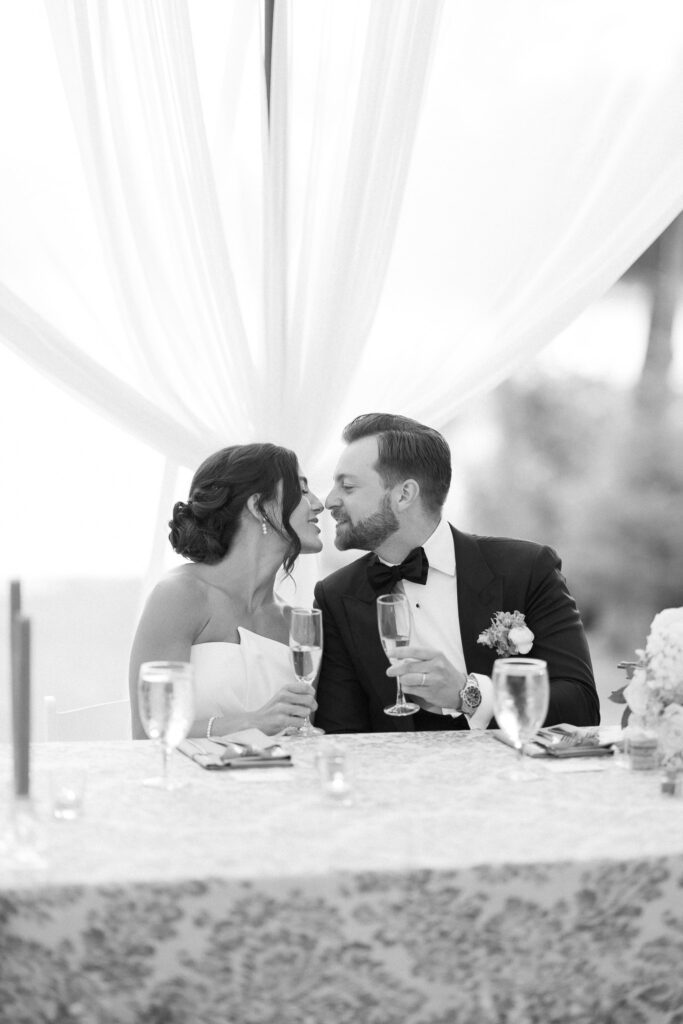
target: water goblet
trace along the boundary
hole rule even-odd
[[[168,661],[144,662],[140,667],[138,681],[139,715],[145,731],[150,738],[158,742],[162,755],[162,775],[144,779],[144,785],[167,790],[173,790],[182,786],[185,782],[169,779],[169,755],[188,734],[194,718],[194,696],[192,667],[189,663]]]
[[[498,725],[511,741],[518,753],[518,766],[510,772],[508,777],[515,781],[528,781],[540,777],[529,768],[528,760],[524,756],[524,744],[532,739],[545,720],[549,701],[549,684],[547,664],[544,660],[513,657],[497,659],[494,663],[492,676],[494,713]]]
[[[317,677],[322,655],[322,612],[318,609],[292,608],[291,613],[289,639],[290,654],[295,675],[299,681],[313,684]],[[302,725],[288,734],[301,737],[310,737],[324,734],[324,730],[314,726],[307,715]]]
[[[392,665],[400,660],[400,650],[410,644],[412,628],[412,615],[408,599],[404,593],[394,593],[386,595],[381,595],[377,599],[378,628],[381,642],[386,655]],[[400,677],[396,677],[397,694],[395,703],[384,708],[384,713],[393,716],[405,716],[415,714],[419,709],[419,705],[411,701],[407,701],[403,692]]]

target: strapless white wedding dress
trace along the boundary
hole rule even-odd
[[[238,626],[239,643],[214,642],[192,645],[189,658],[194,668],[195,690],[195,719],[207,719],[213,716],[258,710],[283,687],[293,682],[294,678],[288,646]]]

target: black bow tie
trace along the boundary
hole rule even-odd
[[[423,549],[419,547],[412,550],[403,562],[398,565],[387,565],[381,562],[376,556],[374,561],[369,563],[367,568],[369,583],[377,591],[389,588],[402,579],[406,579],[422,585],[426,584],[429,565],[427,557]]]

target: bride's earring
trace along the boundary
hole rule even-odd
[[[268,534],[268,528],[265,520],[264,518],[261,525],[261,530],[264,537]]]

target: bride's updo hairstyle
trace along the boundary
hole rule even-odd
[[[258,508],[272,529],[278,529],[269,518],[265,510],[266,502],[278,500],[278,484],[282,480],[282,532],[290,542],[283,564],[285,571],[289,573],[301,549],[300,539],[290,525],[290,516],[301,500],[302,492],[298,474],[298,460],[293,451],[268,443],[255,443],[224,448],[207,458],[194,473],[187,502],[179,501],[173,507],[169,538],[174,551],[191,561],[212,564],[219,562],[229,550],[248,499],[255,494],[259,495]]]

